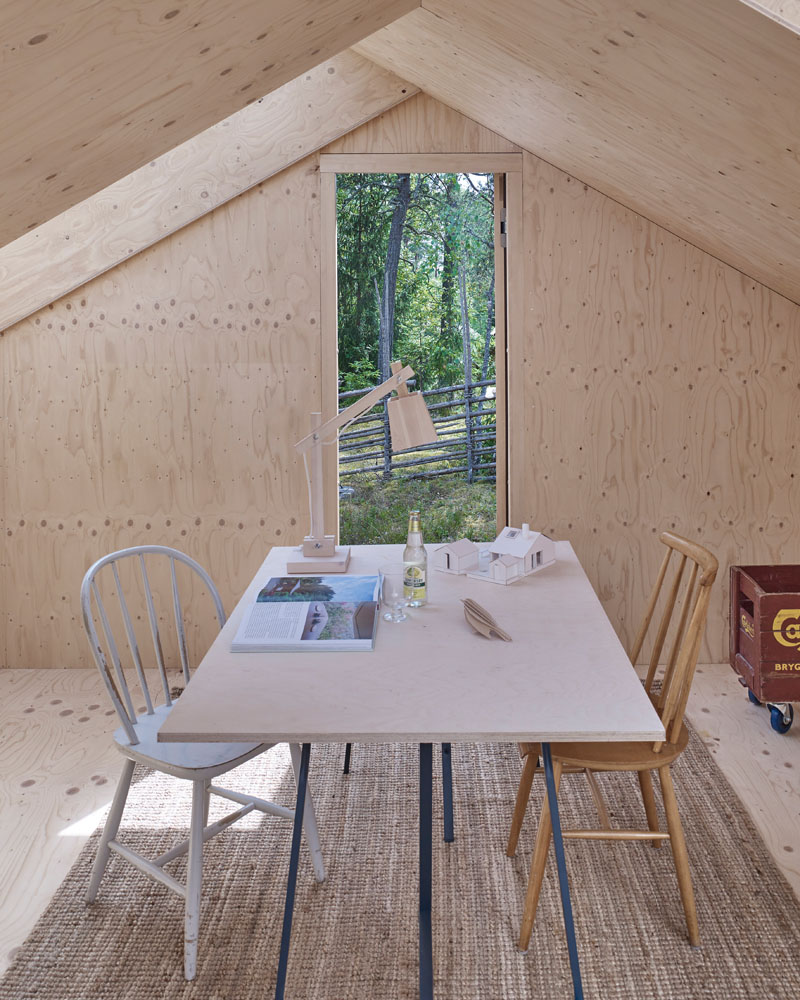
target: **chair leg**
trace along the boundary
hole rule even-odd
[[[311,791],[307,785],[306,789],[303,822],[307,843],[310,851],[317,880],[321,882],[325,880],[326,874]],[[296,785],[299,779],[301,759],[301,746],[293,743],[289,745]]]
[[[524,759],[524,764],[517,794],[516,800],[506,852],[508,857],[513,857],[515,853],[532,786],[537,764],[537,758],[532,754],[528,754]]]
[[[89,904],[95,901],[101,880],[110,855],[109,843],[115,839],[119,829],[127,798],[135,766],[135,761],[126,758],[123,765],[123,769],[117,786],[111,808],[105,824],[93,866],[89,884],[85,898]]]
[[[350,763],[352,744],[348,742],[346,745],[344,762],[343,769],[343,773],[347,775],[350,773]]]
[[[543,879],[547,857],[552,836],[552,825],[549,801],[545,798],[539,822],[532,860],[526,897],[523,912],[519,943],[519,950],[526,951],[529,945]],[[553,765],[556,793],[559,789],[562,770],[562,765],[556,760]]]
[[[700,944],[698,923],[695,902],[688,861],[688,855],[669,766],[658,768],[671,846],[688,929],[690,944],[696,947]]]
[[[208,821],[210,806],[210,797],[211,799],[210,787],[211,781],[206,781],[205,784],[203,813],[203,825],[204,829],[208,825]]]
[[[195,978],[196,972],[202,881],[204,811],[207,794],[207,783],[202,780],[193,781],[188,861],[188,872],[186,890],[184,932],[184,966],[185,978],[190,981]]]
[[[637,772],[639,782],[649,829],[653,831],[659,831],[659,827],[657,811],[651,774],[648,770]],[[654,839],[651,843],[654,848],[659,848],[663,844],[663,840],[659,839]]]

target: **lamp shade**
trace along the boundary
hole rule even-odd
[[[411,393],[399,394],[388,401],[388,412],[393,451],[400,451],[436,442],[438,436],[422,395],[419,391]]]

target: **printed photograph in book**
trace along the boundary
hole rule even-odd
[[[234,647],[243,644],[303,643],[308,641],[335,644],[347,642],[373,642],[379,580],[378,576],[322,576],[318,577],[272,577],[260,592],[244,629],[237,637]]]
[[[323,576],[319,577],[290,577],[272,578],[259,594],[257,603],[270,603],[302,602],[309,605],[300,639],[305,640],[341,640],[367,638],[372,635],[372,623],[377,582],[377,577],[346,577]]]

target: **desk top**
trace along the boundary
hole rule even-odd
[[[273,548],[160,730],[160,741],[420,742],[646,740],[664,739],[664,730],[569,542],[558,542],[556,563],[507,587],[429,570],[429,605],[407,609],[407,621],[395,624],[380,619],[373,652],[230,652],[230,646],[242,616],[270,577],[285,575],[286,559],[296,549]],[[481,637],[466,623],[460,598],[469,596],[481,603],[512,636],[511,642]],[[349,572],[367,575],[401,556],[402,546],[353,546]]]

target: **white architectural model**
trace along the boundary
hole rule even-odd
[[[434,569],[444,572],[463,575],[472,570],[477,570],[479,565],[479,548],[475,543],[467,539],[461,539],[454,542],[445,544],[436,549],[433,555],[433,565]]]
[[[490,561],[485,569],[470,571],[468,575],[475,578],[506,585],[548,566],[555,562],[555,543],[546,534],[531,531],[528,524],[523,524],[521,528],[505,527],[488,550]]]

